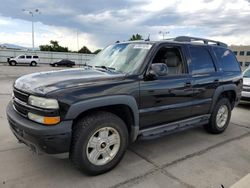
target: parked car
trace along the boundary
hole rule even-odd
[[[213,134],[218,134],[224,132],[229,124],[232,109],[237,105],[241,97],[242,85],[243,80],[239,64],[235,56],[225,43],[192,37],[178,37],[172,40],[154,41],[142,41],[117,43],[109,46],[96,55],[91,63],[82,68],[31,74],[18,78],[13,85],[13,99],[7,107],[7,115],[11,130],[20,142],[24,143],[38,153],[43,152],[50,154],[56,154],[68,152],[71,160],[79,169],[88,174],[95,175],[109,171],[120,162],[129,144],[140,138],[152,138],[165,135],[197,126],[203,125],[205,130]],[[202,41],[202,44],[195,41]]]
[[[243,73],[243,84],[242,97],[241,99],[243,100],[250,101],[250,67],[246,69]]]
[[[38,56],[36,55],[20,55],[16,57],[7,58],[7,61],[11,66],[22,65],[20,64],[24,65],[37,66],[38,62],[40,61]]]
[[[75,66],[75,62],[67,59],[63,59],[57,62],[51,63],[49,64],[54,67],[61,66],[65,66],[70,67]]]

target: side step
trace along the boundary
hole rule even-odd
[[[195,127],[209,123],[209,119],[211,115],[212,114],[207,114],[205,115],[194,117],[179,121],[161,125],[144,129],[140,130],[139,132],[139,136],[143,138],[140,139],[148,139],[161,136],[166,135],[177,132],[185,130],[191,128]]]

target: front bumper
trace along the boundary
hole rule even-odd
[[[20,115],[14,110],[12,102],[10,102],[7,107],[6,112],[10,127],[13,133],[17,138],[21,142],[28,146],[37,153],[41,153],[56,154],[68,152],[70,148],[71,141],[71,137],[72,125],[73,121],[63,121],[56,125],[52,126],[47,126],[36,123],[25,118]]]

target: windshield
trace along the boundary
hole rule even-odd
[[[113,70],[119,72],[128,73],[132,73],[140,67],[146,55],[152,46],[152,44],[140,43],[120,43],[118,44],[110,45],[103,50],[92,59],[89,65]]]
[[[250,69],[248,69],[243,73],[243,77],[250,78]]]

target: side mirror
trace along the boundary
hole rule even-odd
[[[153,78],[156,78],[160,76],[166,76],[168,73],[168,68],[166,64],[162,63],[155,63],[153,64],[152,64],[150,68],[149,73],[148,75]]]

